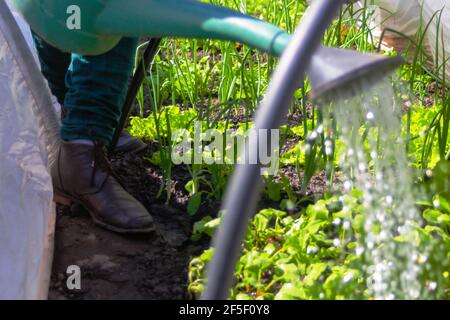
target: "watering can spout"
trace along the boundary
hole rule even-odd
[[[230,9],[192,0],[135,0],[125,6],[121,0],[110,0],[96,20],[95,29],[102,34],[126,36],[138,36],[145,35],[150,37],[161,38],[169,37],[176,38],[206,38],[233,41],[237,41],[276,56],[280,56],[290,39],[290,35],[271,24],[255,18]]]

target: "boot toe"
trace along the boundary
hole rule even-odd
[[[147,229],[152,228],[154,227],[154,223],[153,219],[150,215],[146,215],[146,216],[137,217],[130,220],[129,219],[128,226],[131,229]]]
[[[123,130],[120,137],[114,150],[115,153],[137,153],[145,149],[147,146],[143,141],[135,137],[124,131]]]

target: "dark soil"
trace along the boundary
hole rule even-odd
[[[153,234],[142,236],[124,236],[100,228],[93,224],[89,216],[82,208],[58,206],[56,228],[55,250],[49,299],[189,299],[188,287],[188,266],[192,258],[198,255],[209,246],[210,239],[204,239],[200,242],[192,242],[190,239],[193,223],[208,215],[215,216],[219,210],[219,203],[211,202],[202,205],[199,211],[193,218],[186,213],[188,194],[184,187],[190,179],[189,173],[181,167],[174,167],[172,174],[171,200],[167,206],[164,197],[156,198],[162,182],[162,173],[159,168],[151,165],[147,159],[158,148],[155,144],[139,155],[128,154],[115,157],[111,163],[129,192],[141,202],[154,217],[158,230]],[[78,265],[81,270],[81,290],[67,290],[67,268],[71,265]],[[324,193],[325,189],[325,178],[322,173],[313,178],[307,191],[307,195]],[[299,194],[302,177],[297,176],[293,167],[282,168],[283,173],[290,179],[293,192]],[[257,207],[262,208],[272,207],[278,208],[278,204],[263,198]]]
[[[208,241],[201,243],[194,243],[189,239],[194,221],[186,212],[187,193],[182,189],[189,176],[181,170],[174,170],[173,179],[172,200],[168,206],[160,199],[155,198],[161,184],[161,172],[149,164],[143,157],[149,156],[151,151],[147,149],[146,154],[134,155],[129,154],[119,156],[113,160],[113,165],[127,188],[152,214],[156,222],[158,232],[144,236],[123,236],[100,228],[93,224],[89,216],[82,208],[58,206],[53,272],[49,296],[50,299],[188,299],[188,266],[191,259],[202,252],[209,245]],[[66,271],[69,265],[78,265],[81,270],[81,290],[68,290],[66,284],[67,278]],[[215,207],[213,203],[202,210],[214,215]],[[202,213],[195,218],[201,218]]]

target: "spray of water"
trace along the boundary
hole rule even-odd
[[[420,296],[420,284],[418,278],[420,267],[418,261],[421,254],[413,237],[413,231],[419,220],[419,215],[415,207],[415,192],[405,150],[405,143],[401,136],[401,100],[398,93],[393,88],[391,80],[372,86],[363,82],[357,85],[363,88],[362,94],[351,98],[344,96],[334,96],[332,101],[321,101],[324,126],[331,128],[333,120],[338,124],[336,132],[328,131],[329,135],[336,134],[346,146],[339,160],[340,167],[346,177],[343,187],[346,193],[355,188],[363,191],[364,197],[363,203],[365,219],[364,234],[357,249],[357,254],[362,255],[366,264],[365,269],[367,285],[371,295],[377,299],[414,299]]]

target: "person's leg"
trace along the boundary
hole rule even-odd
[[[38,55],[41,67],[41,71],[45,78],[46,78],[52,93],[57,98],[58,102],[62,105],[64,101],[67,90],[65,83],[66,74],[71,61],[71,53],[65,53],[50,45],[32,31],[33,39]]]
[[[127,92],[129,79],[133,69],[135,54],[139,39],[133,38],[123,38],[115,48],[108,52],[99,56],[85,56],[73,54],[66,78],[66,85],[68,89],[64,100],[64,104],[67,114],[63,121],[61,133],[63,139],[67,141],[79,139],[97,140],[106,145],[111,142],[112,136],[120,118],[122,108]]]
[[[116,179],[113,173],[102,144],[108,144],[118,121],[132,70],[132,63],[138,39],[125,39],[115,48],[106,54],[94,57],[87,57],[74,54],[70,56],[49,45],[35,34],[35,41],[41,63],[42,71],[54,93],[70,113],[64,118],[61,132],[63,139],[56,160],[50,168],[56,202],[65,204],[78,203],[84,206],[90,214],[96,224],[113,231],[124,233],[146,233],[154,230],[153,220],[145,208],[125,190]]]
[[[53,95],[55,95],[62,108],[62,116],[64,117],[66,113],[66,109],[64,107],[65,96],[67,92],[66,77],[72,58],[71,54],[63,52],[49,44],[32,31],[34,41],[38,54],[41,66],[42,73],[47,80]],[[141,141],[141,140],[130,135],[124,130],[121,134],[115,149],[116,152],[121,152],[125,153],[130,152],[137,152],[146,148],[146,144]],[[119,92],[119,98],[115,100],[123,100],[123,94]],[[117,55],[117,52],[112,52],[108,55]],[[120,46],[114,50],[121,50]],[[76,56],[75,60],[81,57]],[[132,55],[128,54],[128,59]],[[134,52],[130,49],[130,53]],[[89,57],[85,57],[85,59],[89,59]]]

